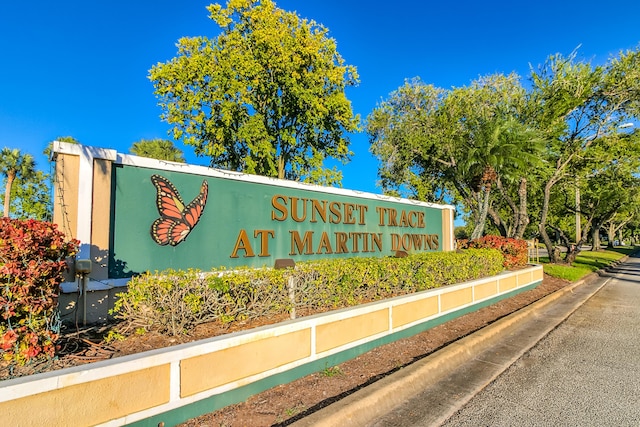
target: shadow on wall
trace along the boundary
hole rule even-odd
[[[113,254],[109,254],[108,272],[109,278],[130,278],[141,273],[135,272],[128,269],[126,261],[119,259]]]
[[[126,291],[126,286],[124,287],[113,287],[106,289],[92,289],[85,291],[64,292],[59,295],[58,302],[58,306],[60,313],[60,319],[65,324],[79,327],[88,325],[103,324],[110,322],[114,319],[109,313],[117,299],[117,294]]]
[[[65,276],[65,282],[61,286],[61,290],[58,300],[58,305],[62,322],[69,325],[80,326],[92,324],[104,324],[114,319],[108,312],[113,308],[118,293],[125,292],[127,279],[139,273],[128,270],[126,262],[118,259],[107,250],[101,249],[92,244],[90,250],[91,258],[90,271],[84,274],[80,273],[81,269],[77,268],[74,259],[69,260],[69,270]]]

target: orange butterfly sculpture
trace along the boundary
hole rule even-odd
[[[151,180],[157,191],[156,202],[160,217],[153,222],[150,232],[153,239],[156,243],[163,246],[168,245],[175,246],[185,240],[188,235],[198,222],[204,210],[206,204],[208,192],[208,185],[206,181],[203,181],[199,194],[186,206],[175,186],[167,179],[159,175],[151,175]]]

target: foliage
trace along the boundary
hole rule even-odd
[[[3,213],[3,217],[9,217],[10,209],[11,193],[15,179],[19,178],[28,179],[35,173],[35,162],[33,158],[30,154],[24,154],[18,149],[10,149],[5,147],[0,152],[0,172],[5,178],[4,208]]]
[[[0,325],[0,353],[4,359],[21,364],[41,355],[52,357],[55,351],[54,344],[58,336],[59,316],[56,308],[58,288],[63,279],[63,273],[67,267],[65,258],[74,254],[77,250],[78,241],[65,241],[64,235],[58,230],[55,224],[33,220],[14,220],[3,217],[0,221],[0,285],[2,289],[0,295],[0,305],[2,309]]]
[[[229,322],[288,315],[294,308],[297,313],[312,310],[316,312],[340,308],[497,274],[502,270],[503,257],[498,251],[489,249],[471,249],[462,253],[453,252],[412,254],[404,258],[360,258],[303,263],[299,263],[295,269],[282,270],[266,269],[242,269],[231,271],[215,271],[207,274],[197,271],[168,271],[134,277],[129,283],[127,292],[119,294],[112,313],[121,322],[118,333],[127,335],[139,330],[156,331],[161,333],[182,334],[199,324],[212,321]]]
[[[345,95],[345,88],[356,85],[358,78],[355,67],[347,65],[337,51],[335,40],[329,37],[327,29],[313,21],[302,19],[295,13],[279,9],[272,0],[230,0],[225,9],[219,4],[209,5],[210,18],[222,28],[221,34],[213,40],[203,37],[181,38],[178,43],[178,56],[166,63],[159,63],[152,68],[149,75],[164,113],[162,117],[172,126],[173,137],[195,147],[196,155],[209,156],[211,166],[266,176],[326,183],[339,183],[342,175],[335,169],[326,169],[321,166],[327,156],[346,163],[349,156],[347,133],[357,130],[359,119],[353,115],[350,103]]]
[[[560,192],[559,184],[569,180],[574,181],[580,164],[597,151],[607,153],[617,145],[631,140],[618,137],[624,124],[637,119],[640,114],[640,48],[633,51],[621,52],[603,66],[593,66],[589,62],[578,60],[576,52],[568,56],[553,55],[537,70],[531,73],[532,86],[529,97],[528,121],[545,135],[547,146],[544,152],[547,167],[540,170],[541,189],[540,216],[538,232],[554,263],[560,261],[559,251],[555,250],[549,231],[567,236],[566,228],[556,221],[564,219],[563,215],[554,215],[552,208],[554,193]],[[565,261],[570,263],[577,254],[580,245],[573,246],[563,242],[570,250],[566,252]],[[599,157],[600,164],[607,164],[607,158]]]
[[[329,378],[340,375],[343,375],[344,373],[339,366],[331,366],[331,367],[327,365],[320,373],[321,376]]]
[[[12,187],[10,211],[10,217],[17,219],[32,219],[46,221],[50,221],[52,214],[52,204],[50,195],[49,180],[49,176],[41,171],[35,171],[35,173],[29,177],[25,178],[17,178]]]
[[[168,270],[161,273],[147,274],[134,277],[129,281],[127,292],[119,294],[113,310],[114,318],[125,321],[121,333],[126,334],[140,328],[178,335],[200,324],[216,320],[227,322],[263,316],[273,313],[286,312],[289,307],[283,270],[256,269],[258,270],[242,269],[230,273],[216,272],[205,274],[195,270],[182,271]]]
[[[470,238],[476,238],[482,235],[490,208],[492,191],[501,191],[501,200],[517,195],[525,199],[526,192],[521,191],[523,180],[533,166],[540,163],[538,154],[543,146],[537,132],[518,119],[525,108],[525,92],[516,74],[486,76],[475,81],[468,87],[446,90],[425,84],[418,79],[408,81],[393,93],[368,116],[366,128],[370,138],[371,150],[381,161],[379,172],[384,192],[409,193],[410,197],[437,202],[451,198],[462,203],[471,216],[475,226]],[[521,236],[528,222],[526,211],[513,202],[508,205],[513,212],[513,234]],[[495,218],[506,231],[506,220]],[[494,209],[494,217],[501,212]]]
[[[591,228],[591,236],[594,247],[598,248],[600,231],[606,224],[610,225],[607,230],[613,238],[612,225],[617,222],[619,227],[623,226],[632,219],[640,201],[637,190],[640,183],[640,179],[636,176],[640,170],[640,134],[637,130],[631,133],[616,134],[597,139],[587,154],[576,163],[572,171],[576,178],[575,182],[560,183],[565,184],[564,193],[574,193],[566,190],[566,186],[575,187],[580,201],[579,206],[583,226],[581,232],[583,241]],[[570,213],[574,213],[572,200],[568,204]]]
[[[138,156],[183,163],[185,162],[183,152],[170,141],[157,138],[149,140],[143,139],[133,143],[129,150],[133,154]]]
[[[479,248],[487,248],[496,249],[500,251],[504,257],[504,267],[508,268],[527,265],[528,259],[528,249],[527,242],[523,240],[508,238],[492,235],[487,235],[478,239],[470,240],[458,240],[458,249]]]
[[[595,66],[579,58],[576,51],[569,55],[551,55],[544,64],[531,71],[530,82],[525,89],[515,74],[486,76],[473,81],[469,86],[447,90],[423,83],[418,79],[407,81],[368,115],[366,129],[370,137],[371,150],[380,160],[379,174],[384,192],[430,201],[452,201],[461,207],[473,229],[470,238],[477,238],[488,231],[508,237],[522,238],[526,235],[538,235],[555,261],[559,261],[560,254],[550,236],[555,234],[563,245],[570,248],[566,253],[565,262],[569,262],[576,256],[582,242],[572,242],[570,237],[575,231],[575,214],[584,219],[582,236],[597,236],[605,223],[612,229],[623,227],[628,205],[636,203],[630,195],[637,186],[633,179],[638,176],[638,132],[629,131],[640,115],[640,48],[620,53],[602,65]],[[577,191],[584,195],[576,207]]]

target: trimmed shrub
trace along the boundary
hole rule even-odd
[[[182,271],[168,270],[161,273],[148,273],[134,277],[129,282],[127,292],[117,294],[117,299],[111,312],[117,320],[122,320],[117,332],[126,335],[134,331],[154,331],[176,335],[183,334],[199,324],[217,320],[224,323],[270,315],[274,313],[288,312],[290,308],[284,275],[284,270],[262,269],[250,269],[246,268],[229,273],[222,271],[207,274],[194,270]]]
[[[176,335],[185,333],[199,324],[212,321],[229,322],[286,315],[295,310],[299,313],[315,313],[350,306],[493,275],[502,271],[503,257],[499,251],[491,249],[471,249],[463,252],[429,253],[414,254],[404,258],[355,258],[298,263],[295,269],[275,270],[270,268],[254,269],[242,269],[204,273],[194,270],[149,273],[132,278],[125,293],[120,293],[111,313],[122,322],[116,329],[122,336],[146,330]]]
[[[33,220],[14,220],[3,217],[0,221],[0,305],[1,309],[0,322],[0,353],[5,360],[21,364],[40,356],[52,357],[55,353],[55,342],[58,337],[60,322],[57,307],[57,296],[64,272],[67,268],[66,258],[76,253],[78,244],[77,240],[67,241],[55,224]]]
[[[469,241],[467,240],[458,240],[458,249],[477,248],[490,248],[499,250],[504,255],[504,267],[508,268],[527,265],[528,261],[528,251],[527,242],[523,240],[492,235],[487,235],[478,239]]]

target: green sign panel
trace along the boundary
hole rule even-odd
[[[379,199],[347,195],[305,189],[302,185],[289,187],[231,177],[206,176],[126,165],[114,167],[113,222],[110,249],[110,277],[122,277],[147,271],[196,268],[206,270],[223,266],[231,268],[241,266],[273,266],[276,259],[289,258],[299,261],[325,258],[367,256],[388,256],[400,251],[412,252],[441,250],[443,235],[442,210],[422,203],[396,202],[383,198]]]

